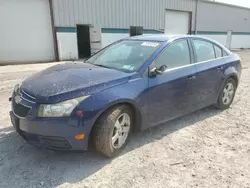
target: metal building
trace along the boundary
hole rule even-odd
[[[206,0],[21,0],[0,0],[0,63],[31,61],[43,61],[77,59],[83,54],[84,56],[85,43],[89,42],[92,48],[98,49],[122,38],[129,36],[129,30],[130,26],[142,26],[144,30],[144,34],[156,34],[164,32],[174,34],[194,34],[203,35],[214,39],[231,48],[250,48],[250,9]],[[86,37],[84,34],[87,30],[90,34],[90,41],[86,41]],[[85,27],[91,25],[91,27]]]

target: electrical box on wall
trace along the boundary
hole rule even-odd
[[[94,25],[90,25],[89,31],[90,33],[90,43],[91,55],[95,54],[97,52],[102,49],[102,45],[101,38],[102,40],[101,33],[101,28],[93,26]]]
[[[139,26],[130,26],[130,36],[132,36],[143,35],[143,27]]]

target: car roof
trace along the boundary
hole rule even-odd
[[[169,39],[173,39],[190,38],[204,39],[212,41],[214,40],[208,38],[195,35],[176,35],[160,34],[153,34],[151,35],[140,35],[127,38],[127,39],[131,40],[135,40],[150,41],[154,41],[165,42],[171,40]]]
[[[149,35],[147,34],[145,35],[140,35],[127,38],[125,39],[130,40],[134,40],[149,41],[166,42],[168,42],[170,40],[185,39],[191,38],[194,39],[200,39],[207,40],[216,44],[226,51],[228,52],[226,53],[231,53],[225,46],[214,40],[213,39],[201,36],[193,35],[178,35],[160,34],[153,34]]]
[[[157,34],[153,34],[151,35],[140,35],[132,37],[130,37],[127,39],[138,40],[153,41],[158,41],[162,42],[167,41],[171,38],[179,37],[177,35],[173,35]]]

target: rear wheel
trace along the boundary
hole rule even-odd
[[[125,146],[127,142],[130,135],[132,129],[133,115],[132,111],[130,107],[126,105],[122,105],[116,107],[109,110],[100,117],[94,127],[93,134],[93,144],[96,150],[102,154],[109,157],[113,157],[120,153],[121,151]]]
[[[237,87],[236,82],[233,78],[229,78],[225,83],[219,95],[219,96],[216,107],[220,109],[225,109],[229,108],[233,101],[235,95],[236,89]]]

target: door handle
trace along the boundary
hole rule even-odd
[[[187,80],[192,80],[196,79],[196,76],[194,75],[190,76],[189,77],[188,75]]]
[[[219,66],[221,67],[217,67],[218,72],[219,71],[222,71],[223,70],[223,66]]]

